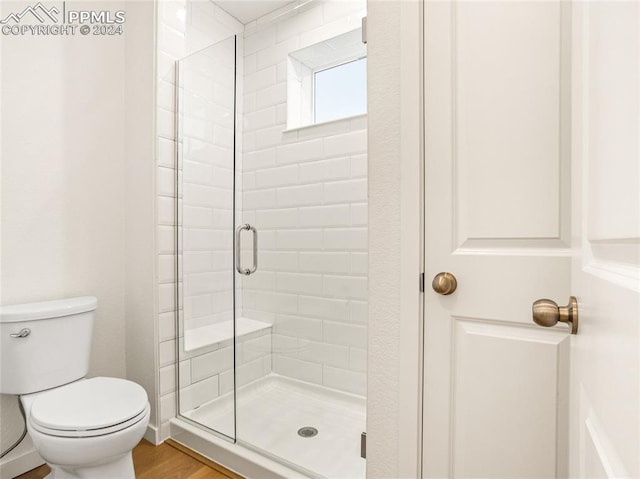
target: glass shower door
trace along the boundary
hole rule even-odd
[[[228,438],[235,439],[235,327],[234,216],[236,41],[235,37],[231,37],[179,61],[177,78],[178,144],[177,266],[180,285],[177,297],[179,333],[178,356],[179,377],[178,402],[180,415]]]

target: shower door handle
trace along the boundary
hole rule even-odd
[[[258,238],[257,229],[249,224],[244,224],[237,227],[236,232],[236,268],[237,272],[243,275],[249,275],[254,273],[257,271],[258,263],[257,257],[258,245]],[[244,230],[253,232],[253,263],[251,269],[242,268],[242,261],[241,234]]]

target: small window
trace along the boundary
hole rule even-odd
[[[366,101],[367,97],[366,84],[366,58],[362,58],[353,61],[315,72],[314,77],[314,124],[366,113]]]
[[[366,113],[366,48],[361,39],[361,29],[357,29],[290,53],[288,57],[287,84],[287,128],[297,128],[336,120]]]

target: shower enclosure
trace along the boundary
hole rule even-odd
[[[312,477],[365,477],[365,461],[361,456],[361,435],[365,430],[367,285],[366,47],[358,27],[365,12],[365,2],[313,2],[293,3],[246,25],[241,35],[232,36],[178,62],[177,94],[178,164],[177,186],[178,356],[178,416],[196,426]]]

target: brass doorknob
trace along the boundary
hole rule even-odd
[[[570,296],[569,305],[560,307],[553,301],[549,299],[540,299],[535,301],[532,306],[533,320],[536,324],[545,327],[550,327],[554,326],[559,322],[568,323],[571,327],[571,334],[577,334],[578,328],[578,305],[577,300],[574,296]]]
[[[454,275],[448,272],[442,272],[437,274],[434,278],[432,282],[432,287],[435,292],[442,295],[450,295],[456,290],[457,286],[457,281]]]

